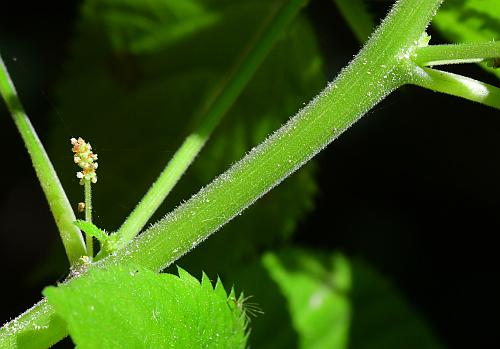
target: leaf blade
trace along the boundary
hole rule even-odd
[[[70,334],[78,348],[113,348],[120,347],[149,348],[207,347],[234,348],[245,348],[246,326],[244,318],[238,308],[228,306],[228,295],[223,289],[204,286],[188,273],[179,268],[179,276],[168,274],[159,275],[149,270],[128,265],[124,267],[115,266],[105,269],[91,270],[86,278],[73,280],[71,284],[45,288],[44,294],[55,308],[57,313],[67,322]]]

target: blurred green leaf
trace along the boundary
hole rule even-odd
[[[496,0],[447,0],[439,10],[432,22],[432,24],[444,37],[452,42],[477,42],[495,40],[500,40],[500,3]],[[489,67],[485,64],[480,65],[500,78],[500,70]]]
[[[317,256],[299,250],[289,249],[276,254],[267,252],[261,261],[273,280],[277,283],[288,303],[288,307],[292,320],[293,325],[298,334],[299,341],[297,348],[325,348],[336,349],[347,348],[350,320],[351,315],[348,292],[350,288],[351,271],[349,262],[342,256],[337,254],[328,257],[322,256]]]
[[[132,267],[113,266],[105,270],[92,269],[85,278],[75,279],[70,284],[47,288],[43,291],[50,303],[54,305],[58,314],[67,322],[70,335],[78,348],[229,348],[245,348],[246,338],[246,330],[245,317],[233,293],[228,295],[219,281],[214,288],[205,274],[200,282],[180,268],[179,277],[169,274],[157,274],[149,270]]]
[[[322,253],[293,248],[289,248],[276,253],[266,253],[263,257],[260,265],[240,270],[236,278],[239,287],[243,287],[246,295],[254,295],[253,301],[260,305],[265,314],[252,320],[252,335],[250,339],[252,346],[262,348],[349,348],[353,349],[376,348],[393,349],[442,348],[425,321],[392,284],[388,281],[386,277],[364,262],[357,259],[349,259],[338,253]],[[293,329],[289,329],[289,319],[293,325]],[[272,345],[265,345],[268,340],[272,340]],[[277,333],[274,338],[269,333]]]
[[[72,43],[71,58],[66,68],[66,75],[57,88],[58,104],[54,114],[55,125],[51,138],[52,149],[59,149],[66,138],[83,135],[91,141],[100,157],[99,182],[94,188],[93,199],[97,225],[115,230],[146,191],[186,135],[197,121],[194,116],[212,90],[240,55],[272,9],[284,0],[267,1],[183,0],[172,1],[112,0],[87,0],[83,5],[76,38]],[[228,114],[196,161],[154,218],[158,218],[206,184],[285,121],[325,83],[318,49],[313,33],[306,20],[301,17],[294,22],[272,51],[246,90]],[[230,224],[195,251],[195,255],[183,263],[221,272],[239,260],[258,255],[259,246],[266,246],[289,236],[300,218],[312,207],[316,186],[314,180],[314,163],[302,169],[239,218],[237,224]],[[69,156],[62,158],[59,151],[54,151],[54,161],[65,183],[75,182],[75,190],[79,190]],[[71,195],[75,203],[80,201],[81,193],[73,191]]]
[[[375,27],[375,17],[367,8],[366,0],[334,0],[335,3],[340,12],[360,43],[364,43],[369,38]]]
[[[103,25],[106,29],[106,33],[115,51],[125,51],[134,54],[138,54],[149,51],[156,51],[159,47],[171,44],[216,23],[219,19],[217,13],[206,8],[207,3],[194,0],[174,1],[153,1],[117,0],[90,0],[83,9],[83,15],[85,19],[90,21],[95,20],[97,25]]]

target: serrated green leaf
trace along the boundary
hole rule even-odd
[[[437,14],[434,18],[432,24],[444,37],[453,42],[476,42],[496,40],[500,40],[500,3],[496,0],[447,0],[439,10]],[[480,65],[500,78],[500,70],[489,67],[485,64]]]
[[[239,290],[245,290],[245,296],[252,296],[250,301],[264,313],[256,316],[249,315],[251,334],[249,338],[249,347],[263,349],[290,348],[296,348],[298,340],[297,331],[293,328],[290,314],[288,310],[286,300],[276,283],[271,278],[268,272],[258,259],[252,264],[248,264],[237,269],[230,280],[225,281],[227,285],[232,281],[236,283]]]
[[[246,326],[243,314],[239,308],[231,306],[231,300],[219,281],[215,289],[206,281],[202,284],[188,273],[179,268],[179,277],[169,274],[157,274],[149,270],[130,266],[114,266],[107,269],[92,269],[85,278],[75,279],[71,283],[45,289],[44,294],[55,307],[57,314],[67,322],[70,335],[79,348],[244,348],[246,340]]]
[[[84,134],[100,150],[100,182],[94,189],[94,207],[98,224],[116,229],[132,209],[195,123],[194,116],[218,82],[238,59],[272,9],[283,0],[275,1],[178,0],[174,1],[110,0],[87,0],[83,5],[82,16],[65,77],[58,86],[57,120],[61,120],[53,131],[51,144],[59,148],[60,140],[73,136],[67,129],[78,129],[78,134]],[[315,38],[306,20],[301,17],[296,20],[274,48],[246,90],[230,111],[191,168],[153,219],[158,218],[211,180],[280,125],[324,84],[321,60]],[[238,219],[201,246],[198,257],[192,257],[189,264],[220,272],[240,259],[256,256],[258,248],[284,239],[290,235],[299,219],[312,207],[316,186],[314,180],[314,163],[300,170]],[[75,181],[70,161],[54,152],[55,162],[65,182]],[[82,193],[73,191],[74,202]],[[221,258],[205,258],[217,254]]]

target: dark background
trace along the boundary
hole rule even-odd
[[[498,330],[495,315],[500,311],[496,236],[500,229],[499,211],[500,207],[500,116],[498,111],[460,99],[436,94],[414,87],[405,87],[390,96],[320,154],[319,192],[315,211],[301,224],[295,240],[305,245],[330,249],[341,249],[349,254],[362,257],[387,275],[425,317],[445,344],[453,348],[484,347],[494,342]],[[39,299],[42,287],[55,281],[37,277],[33,267],[59,254],[53,252],[54,248],[62,249],[47,205],[19,136],[4,106],[0,103],[1,182],[4,186],[0,198],[0,245],[3,264],[0,320],[6,321]],[[42,140],[50,125],[46,115],[55,107],[51,91],[61,73],[78,10],[78,1],[66,1],[60,4],[51,2],[36,6],[19,4],[3,6],[0,16],[0,49],[34,125]],[[328,64],[328,75],[330,80],[360,47],[330,0],[313,0],[306,11],[312,19]],[[499,86],[497,79],[475,66],[467,65],[454,70]],[[381,17],[386,11],[389,3],[371,1],[372,10]],[[433,43],[444,41],[431,29]]]

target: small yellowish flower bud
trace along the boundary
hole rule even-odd
[[[74,138],[69,139],[72,145],[73,145],[72,150],[74,153],[74,161],[83,171],[77,172],[77,176],[80,180],[80,184],[83,185],[85,180],[91,181],[93,183],[97,183],[97,178],[95,170],[97,169],[98,165],[96,161],[98,156],[92,152],[90,143],[86,143],[80,136],[78,139]]]
[[[78,205],[78,212],[84,212],[85,208],[85,203],[83,202],[79,202]]]

